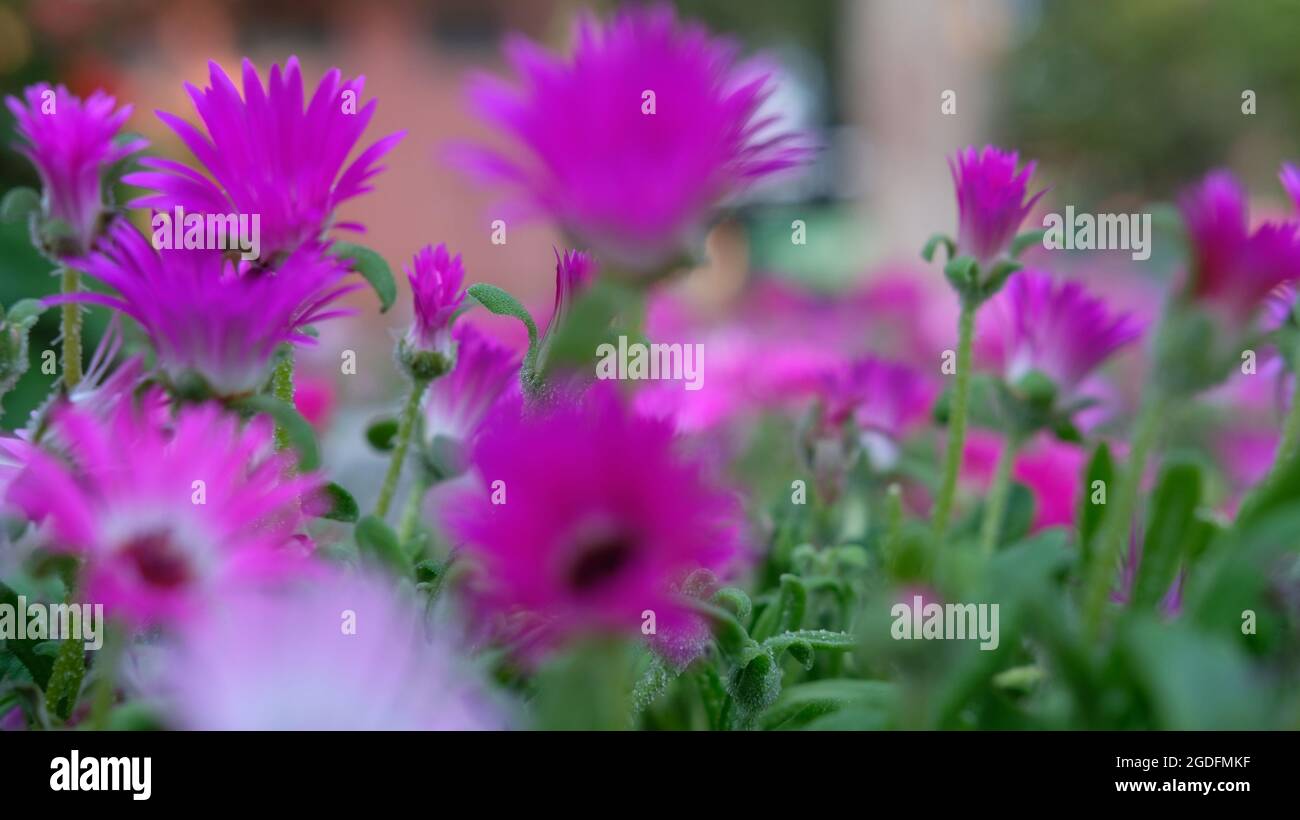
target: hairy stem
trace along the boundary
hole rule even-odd
[[[376,504],[375,515],[381,519],[387,516],[406,457],[424,391],[428,384],[427,380],[415,379],[412,383],[411,389],[400,416],[398,429],[390,464]]]
[[[963,298],[959,320],[959,335],[956,365],[956,381],[951,402],[948,423],[948,437],[943,478],[933,515],[933,529],[937,540],[941,540],[947,531],[953,507],[958,475],[963,454],[966,429],[970,383],[971,359],[975,311],[977,306],[973,300]]]
[[[292,349],[287,349],[276,363],[272,375],[271,386],[273,396],[291,406],[294,405],[295,390],[294,379],[295,361]],[[275,431],[275,442],[277,450],[284,450],[290,447],[287,431],[277,423]]]
[[[69,391],[82,380],[82,322],[81,305],[76,303],[66,303],[61,306],[61,319],[63,366],[63,383]],[[76,293],[80,290],[80,272],[72,268],[66,267],[62,270],[61,291],[64,295]]]

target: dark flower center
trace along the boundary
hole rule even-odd
[[[126,544],[122,552],[134,565],[141,579],[148,585],[168,589],[179,587],[188,582],[192,576],[190,564],[187,557],[176,549],[168,533],[160,531],[138,536]]]
[[[635,545],[629,540],[618,535],[599,539],[583,545],[570,565],[567,574],[568,584],[577,592],[589,592],[607,583],[619,574],[631,563],[635,553]]]

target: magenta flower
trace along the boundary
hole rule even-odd
[[[314,344],[314,340],[302,332],[306,326],[351,312],[329,308],[337,299],[361,285],[341,283],[348,271],[336,260],[315,247],[302,246],[272,272],[259,271],[246,264],[237,267],[215,250],[153,250],[148,241],[128,223],[118,222],[93,256],[79,262],[89,274],[118,290],[118,296],[86,292],[48,298],[47,303],[75,301],[106,305],[130,316],[144,328],[153,343],[159,365],[174,381],[196,372],[220,395],[233,396],[258,389],[267,377],[273,355],[280,343]]]
[[[560,327],[575,299],[592,284],[599,271],[599,265],[591,255],[579,250],[566,250],[562,253],[556,248],[556,277],[555,300],[552,314],[544,333],[549,334]]]
[[[638,634],[648,611],[653,613],[658,630],[690,630],[693,618],[674,588],[696,569],[729,569],[741,552],[738,502],[733,495],[712,485],[696,465],[677,456],[670,425],[632,415],[613,389],[599,383],[582,396],[559,396],[553,403],[521,415],[518,411],[495,414],[473,448],[472,461],[481,485],[453,494],[442,516],[464,553],[479,566],[472,596],[483,612],[509,619],[516,629],[509,637],[527,654],[576,635],[609,632]]]
[[[1300,169],[1289,163],[1284,163],[1279,174],[1280,181],[1284,189],[1295,205],[1297,209],[1300,209]]]
[[[8,487],[7,504],[44,526],[41,531],[51,551],[75,554],[83,559],[82,589],[87,600],[105,604],[106,610],[133,623],[168,622],[194,616],[234,585],[273,578],[295,567],[293,536],[302,518],[300,500],[321,483],[309,475],[285,479],[289,456],[274,451],[270,425],[260,418],[246,426],[214,404],[180,408],[168,428],[126,403],[103,420],[86,410],[64,406],[54,412],[50,432],[59,454],[29,447],[23,470]]]
[[[1180,203],[1192,249],[1192,265],[1188,294],[1193,300],[1211,307],[1234,327],[1246,324],[1271,290],[1279,285],[1300,278],[1300,237],[1295,224],[1264,223],[1253,231],[1249,229],[1245,191],[1228,171],[1215,171],[1183,196]]]
[[[921,373],[905,365],[867,356],[837,368],[826,375],[823,396],[825,403],[825,420],[836,427],[850,418],[864,431],[875,431],[891,438],[898,438],[929,416],[931,404],[936,394],[935,385]]]
[[[517,395],[520,362],[515,353],[484,335],[472,325],[461,323],[452,332],[458,347],[456,365],[450,373],[430,383],[424,403],[424,429],[426,439],[431,442],[439,437],[467,444],[472,443],[483,421],[496,403],[506,396]]]
[[[461,255],[450,256],[445,244],[440,244],[436,249],[426,245],[413,257],[411,265],[405,269],[413,294],[414,320],[407,335],[407,343],[417,350],[447,353],[450,349],[452,319],[464,301],[466,295],[462,287],[464,272]]]
[[[458,730],[507,728],[506,714],[481,681],[442,639],[429,639],[419,605],[384,580],[323,571],[309,582],[271,592],[246,588],[233,593],[201,617],[183,625],[161,659],[162,673],[144,686],[161,702],[166,719],[178,728],[201,730]]]
[[[344,167],[375,112],[374,99],[361,106],[364,77],[343,81],[337,68],[326,72],[305,109],[303,80],[297,57],[291,57],[283,68],[273,64],[265,90],[252,61],[242,61],[244,97],[216,62],[209,62],[209,86],[202,91],[187,82],[185,86],[206,128],[206,134],[173,114],[158,111],[158,116],[178,135],[209,174],[208,178],[180,163],[162,158],[147,158],[142,164],[154,170],[127,175],[123,181],[158,192],[135,200],[132,205],[171,213],[177,205],[192,213],[260,215],[262,262],[293,251],[301,244],[318,242],[331,226],[338,205],[371,190],[368,182],[384,168],[375,164],[405,136],[403,131],[375,142]],[[358,224],[344,223],[336,227],[363,231]]]
[[[627,9],[603,24],[584,14],[576,22],[572,57],[563,59],[522,38],[509,39],[505,52],[522,82],[517,86],[482,76],[470,85],[470,98],[478,113],[524,148],[521,159],[486,147],[463,150],[460,163],[490,182],[502,183],[518,191],[520,211],[549,217],[607,261],[636,270],[654,269],[675,257],[700,230],[717,204],[772,173],[804,163],[811,153],[799,135],[773,132],[774,120],[759,113],[773,89],[773,72],[757,62],[740,62],[733,43],[712,37],[703,27],[678,20],[670,5]]]
[[[1058,389],[1071,394],[1100,365],[1120,348],[1137,340],[1143,332],[1142,323],[1131,313],[1116,313],[1101,299],[1088,293],[1078,282],[1057,283],[1047,272],[1023,270],[1011,275],[1002,290],[988,302],[977,317],[975,344],[976,356],[1013,383],[1032,371],[1037,371],[1051,379]]]
[[[61,85],[53,88],[44,82],[24,89],[25,102],[6,96],[6,105],[15,116],[17,133],[25,140],[15,148],[31,161],[40,175],[44,189],[44,210],[47,218],[61,220],[72,233],[68,246],[58,248],[60,255],[77,256],[88,252],[98,234],[106,211],[103,173],[109,166],[146,147],[148,142],[139,138],[117,141],[117,135],[133,109],[128,105],[114,110],[115,99],[103,92],[96,92],[83,102]]]
[[[1037,164],[1031,161],[1017,171],[1020,156],[1015,152],[1005,152],[991,144],[978,151],[971,145],[949,160],[957,198],[959,223],[957,244],[960,253],[972,255],[983,268],[1004,253],[1009,247],[1025,218],[1046,191],[1041,191],[1026,200],[1029,180]]]
[[[1027,486],[1034,498],[1035,508],[1031,532],[1053,526],[1071,526],[1077,514],[1084,490],[1083,471],[1088,459],[1088,452],[1079,445],[1062,441],[1047,435],[1038,435],[1017,452],[1012,470],[1012,479]],[[973,430],[966,442],[962,465],[962,478],[985,489],[992,481],[996,460],[1003,441],[997,434]]]

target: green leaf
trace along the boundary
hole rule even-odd
[[[986,276],[980,292],[983,299],[987,300],[997,293],[1002,287],[1008,278],[1022,267],[1018,262],[1004,259],[996,263]]]
[[[807,590],[798,576],[789,573],[781,575],[778,597],[775,603],[767,607],[760,615],[754,626],[753,637],[760,641],[784,631],[797,630],[802,624],[807,602]]]
[[[47,686],[53,669],[53,659],[38,652],[37,647],[42,641],[31,638],[22,639],[10,638],[5,641],[5,646],[25,667],[35,683],[43,689]],[[16,611],[18,606],[18,593],[0,581],[0,604],[6,605]]]
[[[0,202],[0,222],[7,223],[26,223],[32,214],[39,211],[41,207],[41,194],[34,189],[26,187],[18,187],[8,191]]]
[[[5,315],[5,319],[9,324],[27,329],[34,325],[47,308],[41,301],[34,299],[23,299],[16,302],[10,307]]]
[[[412,572],[409,560],[401,548],[397,535],[383,520],[373,515],[367,515],[358,520],[354,529],[354,536],[362,554],[375,560],[380,564],[388,567],[401,577],[409,577]]]
[[[528,332],[529,344],[521,372],[521,377],[527,386],[531,386],[535,378],[539,343],[538,329],[532,316],[515,297],[499,287],[484,283],[479,283],[470,287],[467,293],[493,314],[516,318],[524,324]]]
[[[65,721],[70,717],[76,705],[85,671],[85,650],[84,641],[79,637],[71,637],[64,640],[54,661],[46,692],[46,707]]]
[[[1013,239],[1010,246],[1010,255],[1014,258],[1018,258],[1025,250],[1034,245],[1042,242],[1047,233],[1046,229],[1039,229],[1019,234]]]
[[[354,497],[340,485],[334,482],[330,482],[323,488],[323,492],[330,503],[329,508],[317,517],[348,523],[353,523],[357,521],[359,516],[359,507]]]
[[[1195,524],[1196,509],[1200,502],[1202,482],[1199,467],[1189,463],[1170,463],[1162,470],[1152,498],[1132,602],[1134,607],[1148,609],[1157,605],[1172,584]]]
[[[805,661],[793,647],[804,645],[812,650],[831,651],[851,651],[856,645],[856,640],[849,633],[826,630],[797,630],[786,632],[763,641],[763,646],[769,649],[778,658],[781,652],[790,651],[798,660]]]
[[[945,234],[941,233],[935,233],[928,239],[923,248],[921,254],[922,258],[927,262],[931,262],[933,258],[935,251],[940,244],[944,246],[948,259],[952,259],[955,255],[956,251],[956,244],[954,240]]]
[[[286,434],[289,442],[298,453],[298,469],[304,472],[311,472],[320,466],[320,458],[315,433],[309,422],[290,404],[268,394],[256,394],[239,400],[234,404],[237,409],[254,414],[264,414],[270,416]]]
[[[376,450],[380,452],[388,452],[393,449],[399,426],[398,420],[394,417],[384,417],[371,422],[367,427],[365,433],[367,441]]]
[[[840,679],[829,679],[799,684],[786,688],[775,703],[760,716],[758,725],[766,730],[802,728],[817,719],[842,711],[871,711],[882,718],[882,722],[887,724],[900,703],[899,692],[895,684],[881,681]]]
[[[1145,692],[1145,698],[1155,711],[1156,728],[1171,730],[1246,730],[1263,728],[1267,723],[1272,700],[1240,650],[1226,639],[1200,632],[1183,622],[1163,623],[1150,616],[1141,616],[1126,622],[1119,640],[1120,651]]]
[[[726,609],[691,598],[685,598],[684,603],[709,621],[719,650],[725,656],[734,658],[739,657],[757,645],[750,637],[742,624]]]
[[[736,587],[724,587],[716,592],[713,597],[714,603],[732,612],[739,621],[744,622],[748,620],[752,611],[752,603],[748,595],[742,590]]]
[[[1115,474],[1115,465],[1108,446],[1105,442],[1101,442],[1096,447],[1085,469],[1083,493],[1079,518],[1079,540],[1082,558],[1081,565],[1087,567],[1090,557],[1093,538],[1100,529],[1106,510],[1105,502],[1108,498],[1108,493],[1114,488]],[[1097,481],[1102,482],[1102,503],[1093,504],[1094,490]]]
[[[964,255],[950,260],[944,267],[944,275],[957,292],[965,297],[975,292],[978,286],[978,263],[972,256]]]
[[[381,255],[368,247],[348,242],[335,242],[330,250],[332,254],[351,263],[351,267],[369,283],[379,298],[382,312],[387,312],[396,300],[396,284],[391,268]]]

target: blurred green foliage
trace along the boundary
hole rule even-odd
[[[1300,6],[1292,0],[1206,0],[1197,3],[1184,0],[1092,0],[1088,2],[1040,1],[1020,4],[1024,39],[1007,54],[997,97],[1003,108],[993,119],[998,125],[996,139],[1069,171],[1078,195],[1094,200],[1107,192],[1127,191],[1149,199],[1166,198],[1211,167],[1233,166],[1262,191],[1275,177],[1279,161],[1300,157],[1300,50],[1296,46]],[[1255,91],[1257,114],[1242,114],[1244,90]]]

